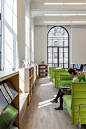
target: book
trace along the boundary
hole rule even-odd
[[[2,116],[4,120],[7,124],[8,125],[8,129],[10,129],[14,122],[18,114],[18,110],[12,106],[10,104],[4,111],[2,114]],[[4,127],[3,129],[5,129]],[[8,116],[8,117],[7,118],[7,116]],[[0,120],[0,122],[1,122],[1,121]]]
[[[6,82],[6,84],[10,90],[13,96],[13,100],[18,94],[18,93],[15,88],[12,82],[12,80],[11,82],[10,80]]]
[[[8,103],[3,94],[0,89],[0,106],[1,106],[3,110],[8,106]],[[0,111],[1,111],[1,110],[0,109]]]
[[[71,89],[71,87],[69,86],[61,86],[58,88],[65,89]]]
[[[0,129],[8,129],[8,126],[4,119],[2,115],[0,115]]]
[[[9,94],[12,100],[14,99],[13,95],[10,90],[6,83],[3,84],[5,88]]]
[[[5,98],[9,104],[13,101],[12,100],[4,87],[3,84],[2,84],[0,88]]]

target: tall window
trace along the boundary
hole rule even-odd
[[[4,58],[3,60],[4,64],[3,62],[5,68],[16,68],[17,64],[18,65],[16,61],[18,59],[17,52],[17,44],[18,46],[17,41],[17,0],[9,0],[11,1],[7,0],[5,0],[3,1],[4,7],[4,28],[3,26],[4,30],[4,50],[3,54]]]
[[[69,35],[66,29],[62,27],[54,27],[50,29],[48,33],[47,50],[47,54],[48,54],[47,58],[47,62],[50,68],[51,67],[55,67],[68,68],[69,66]]]

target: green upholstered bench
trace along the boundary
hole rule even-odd
[[[55,78],[55,72],[58,71],[69,71],[66,69],[53,69],[52,72],[52,81],[53,83],[53,79]]]
[[[72,116],[71,111],[71,95],[64,95],[63,98],[64,104],[68,111],[70,115],[71,116]]]
[[[72,89],[71,95],[64,95],[63,98],[64,104],[67,109],[69,113],[72,118],[72,125],[79,125],[79,129],[80,128],[80,124],[86,124],[86,82],[73,82],[71,83]],[[80,116],[79,114],[80,112]]]
[[[60,75],[60,81],[70,81],[74,79],[68,75]],[[86,82],[86,75],[75,75],[78,77],[79,81],[80,82],[84,82],[82,81]]]
[[[55,88],[58,88],[60,85],[59,81],[60,77],[60,75],[68,75],[68,71],[69,70],[65,69],[62,71],[63,70],[55,71],[55,79],[53,79],[54,85],[55,83]]]
[[[59,67],[49,67],[49,78],[50,76],[52,80],[52,70],[55,69],[62,69]]]

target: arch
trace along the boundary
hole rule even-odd
[[[51,67],[56,67],[69,68],[69,33],[67,29],[65,27],[61,26],[52,26],[54,27],[50,28],[47,34],[47,63],[49,64],[53,64],[51,65],[49,66]],[[51,55],[51,60],[53,61],[49,62],[49,60],[50,56],[49,58],[50,53]],[[63,56],[63,57],[61,60],[60,55],[62,54]],[[53,49],[51,50],[53,51],[49,52],[49,48]],[[61,48],[63,51],[61,54],[60,52]],[[51,45],[49,45],[50,43],[50,37],[51,39]],[[55,53],[54,48],[58,50],[56,51]],[[57,63],[55,60],[57,56]],[[50,36],[49,34],[50,32]],[[55,40],[56,38],[56,42]],[[62,59],[62,63],[61,61]],[[58,39],[60,40],[57,40]]]

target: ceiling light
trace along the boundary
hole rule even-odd
[[[76,14],[79,15],[85,16],[86,14]]]
[[[46,16],[60,16],[60,14],[43,14]]]
[[[72,23],[86,23],[86,21],[72,21]]]
[[[64,5],[83,5],[85,3],[64,3]]]
[[[61,14],[61,16],[75,16],[77,14]]]
[[[84,4],[86,4],[85,2]]]
[[[63,5],[63,3],[44,3],[44,5]]]
[[[71,21],[58,21],[58,23],[71,23]]]
[[[44,23],[57,23],[57,21],[44,21]]]

